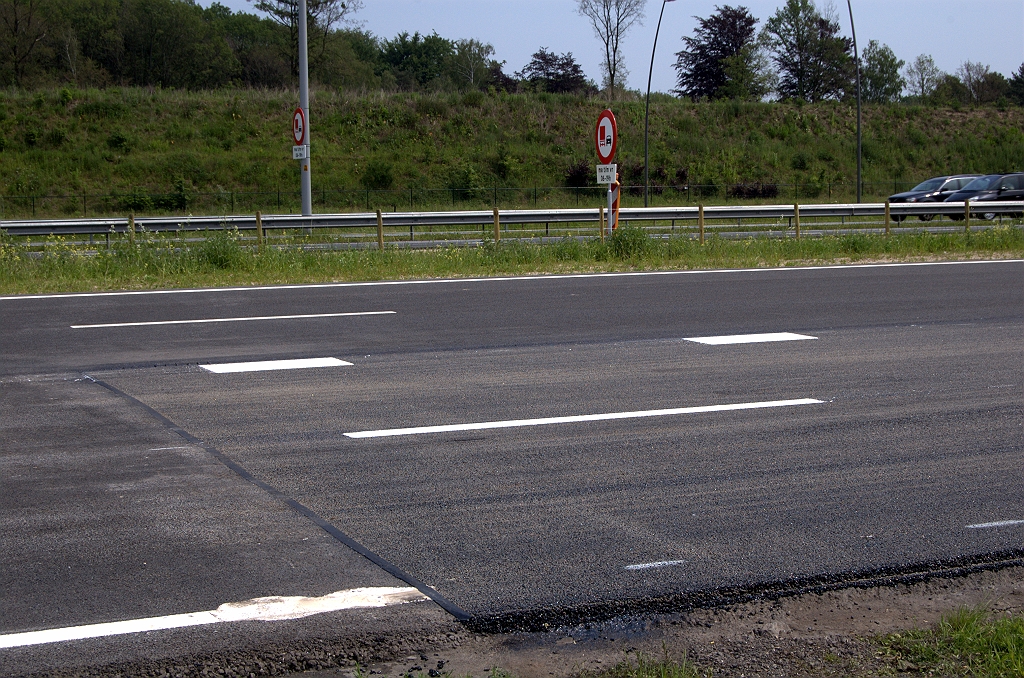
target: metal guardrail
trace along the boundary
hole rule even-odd
[[[798,209],[800,218],[855,217],[885,217],[886,203],[862,204],[731,206],[708,206],[703,209],[707,229],[730,227],[736,224],[716,224],[714,221],[754,219],[785,220],[795,217]],[[131,222],[129,217],[116,218],[0,221],[0,229],[14,236],[65,235],[97,235],[129,232]],[[189,232],[232,229],[241,231],[257,229],[256,215],[229,215],[231,216],[139,217],[134,219],[135,228],[153,232]],[[262,215],[262,229],[377,228],[377,213],[366,213],[322,214],[306,217],[298,215]],[[493,210],[428,212],[395,212],[382,214],[383,227],[452,226],[483,226],[494,222]],[[599,222],[599,209],[515,210],[498,210],[500,224],[593,223]],[[697,221],[700,207],[655,207],[651,208],[622,208],[619,218],[624,221]],[[889,205],[891,219],[895,222],[912,216],[943,215],[963,218],[966,203],[944,203],[898,203]],[[1024,215],[1024,201],[971,203],[971,219],[984,214],[1003,215]]]

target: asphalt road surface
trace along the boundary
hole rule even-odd
[[[14,634],[213,610],[222,604],[267,596],[317,596],[360,588],[417,589],[436,601],[328,613],[282,622],[244,621],[0,649],[0,672],[298,645],[308,638],[428,626],[463,616],[494,627],[530,627],[612,611],[686,603],[714,592],[917,571],[1022,556],[1024,528],[1024,261],[520,278],[1,298],[0,317],[0,645]],[[325,367],[271,362],[332,358]]]

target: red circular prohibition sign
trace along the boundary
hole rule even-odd
[[[598,157],[602,164],[611,164],[615,156],[617,145],[617,129],[615,117],[611,110],[606,109],[599,115],[595,132],[595,140]]]
[[[305,140],[307,127],[306,123],[305,114],[301,107],[295,109],[293,116],[293,137],[296,145],[303,145]]]

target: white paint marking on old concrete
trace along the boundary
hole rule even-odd
[[[816,404],[821,404],[825,401],[813,399],[788,400],[718,405],[639,411],[531,419],[483,422],[460,424],[364,431],[343,433],[347,437],[357,439],[479,430],[547,425],[612,420],[656,417],[711,412],[769,408]]]
[[[174,325],[219,323],[253,321],[300,319],[308,319],[395,314],[397,311],[373,311],[371,312],[359,312],[315,314],[268,316],[178,320],[94,324],[78,325],[71,325],[71,329],[88,329]]]
[[[352,366],[352,363],[331,357],[319,358],[280,360],[214,364],[205,364],[200,367],[210,372],[219,374],[298,369],[329,367]]]
[[[669,561],[662,561],[629,565],[625,566],[624,570],[634,571],[663,568],[683,565],[688,562],[684,560],[673,560]]]
[[[161,295],[240,292],[362,287],[481,283],[494,282],[563,280],[597,278],[681,276],[745,273],[788,272],[881,268],[1002,264],[1024,264],[1024,259],[1005,259],[1003,260],[923,262],[818,266],[797,266],[764,268],[659,271],[518,276],[501,276],[478,278],[438,279],[306,284],[267,286],[209,288],[81,293],[68,293],[0,296],[0,301],[44,299]]]
[[[429,600],[415,588],[369,587],[335,592],[321,597],[266,597],[220,605],[216,610],[44,630],[0,635],[0,649],[11,648],[186,627],[247,620],[272,621],[295,619],[317,614],[348,609],[375,608]]]
[[[688,341],[709,345],[722,345],[777,342],[812,340],[816,341],[817,337],[786,332],[776,333],[750,334],[697,337],[684,338]]]
[[[966,529],[984,529],[1004,527],[1022,525],[1024,525],[1024,520],[1006,520],[994,522],[968,525],[967,524]]]

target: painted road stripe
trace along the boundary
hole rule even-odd
[[[246,620],[273,621],[296,619],[317,614],[348,609],[373,608],[430,600],[415,588],[369,587],[335,592],[321,597],[264,597],[241,602],[221,604],[216,610],[28,632],[0,635],[0,649],[119,635]]]
[[[687,561],[683,560],[674,560],[670,561],[662,561],[647,563],[637,564],[625,566],[625,570],[633,571],[664,568],[682,565],[686,564]]]
[[[346,283],[295,284],[291,285],[181,289],[165,290],[143,290],[110,292],[45,294],[0,296],[0,301],[42,299],[105,297],[240,292],[363,287],[510,282],[565,280],[599,278],[681,276],[745,273],[787,272],[858,269],[972,265],[1001,264],[1024,264],[1024,259],[1006,259],[1004,260],[925,262],[817,266],[799,266],[764,268],[660,271],[518,276],[499,276],[491,277],[358,282]]]
[[[1024,525],[1024,520],[1007,520],[1003,521],[978,524],[968,525],[967,524],[966,529],[983,529],[1003,527],[1009,526]]]
[[[816,399],[788,400],[704,406],[655,410],[612,413],[533,419],[484,422],[461,424],[352,432],[344,433],[349,438],[370,438],[491,429],[612,420],[655,417],[699,413],[768,408],[815,404],[820,404],[824,402]]]
[[[395,314],[397,311],[376,311],[372,312],[362,312],[317,314],[269,316],[182,320],[160,321],[75,325],[69,326],[74,329],[131,327],[168,325],[195,324],[274,320],[291,319],[302,319],[376,315]]]
[[[814,340],[818,338],[816,337],[786,332],[775,333],[732,335],[697,337],[687,338],[684,340],[710,345],[721,345],[778,342],[791,341]]]
[[[352,363],[331,357],[320,358],[281,360],[231,363],[199,365],[200,367],[210,372],[221,374],[226,373],[233,373],[280,370],[301,369],[323,367],[352,366]]]

